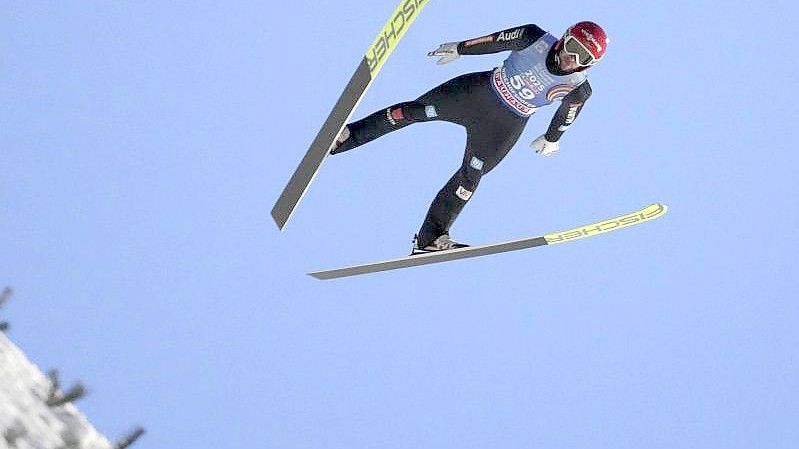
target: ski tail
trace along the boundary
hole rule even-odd
[[[367,51],[331,112],[272,209],[271,214],[279,229],[283,229],[307,191],[328,153],[330,145],[343,128],[388,58],[429,0],[402,0]]]

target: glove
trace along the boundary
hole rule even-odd
[[[541,135],[532,142],[530,146],[535,149],[536,153],[537,153],[543,156],[549,156],[553,154],[559,150],[559,142],[550,142],[546,140],[545,135]]]
[[[459,42],[450,42],[442,44],[435,51],[428,52],[428,56],[436,57],[437,56],[442,56],[437,62],[438,65],[446,64],[455,60],[460,56],[457,49]]]

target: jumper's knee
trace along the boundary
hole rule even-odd
[[[434,105],[427,105],[417,102],[405,102],[390,107],[386,109],[386,119],[393,127],[401,127],[416,122],[420,122],[433,120],[437,118],[438,113]]]
[[[482,176],[482,161],[474,156],[469,163],[460,169],[456,176],[457,186],[454,194],[463,201],[468,201],[477,187]]]

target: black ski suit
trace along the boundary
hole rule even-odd
[[[349,124],[350,137],[330,154],[336,154],[350,150],[413,123],[438,120],[454,123],[465,127],[467,134],[466,150],[461,165],[435,197],[419,230],[417,244],[422,249],[442,234],[446,234],[477,187],[483,175],[488,173],[504,158],[520,137],[529,118],[517,114],[507,107],[491,87],[492,70],[458,76],[432,89],[415,100],[396,104]],[[460,55],[496,53],[500,51],[525,49],[546,33],[535,25],[526,25],[458,44],[458,51]],[[563,98],[561,106],[555,114],[546,135],[550,142],[558,141],[565,128],[573,122],[591,91],[586,81]],[[512,39],[502,39],[503,34],[516,37]]]

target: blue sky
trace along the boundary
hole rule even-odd
[[[140,447],[401,448],[551,448],[794,447],[799,438],[796,251],[799,246],[794,111],[797,59],[791,54],[798,14],[790,2],[591,2],[575,1],[562,5],[510,0],[503,2],[431,1],[374,82],[353,118],[416,96],[460,73],[492,69],[504,56],[465,57],[443,67],[424,55],[445,41],[463,40],[519,24],[534,23],[558,35],[573,22],[590,18],[604,25],[612,40],[605,60],[588,74],[595,93],[553,158],[540,158],[527,145],[547,127],[555,106],[539,111],[508,158],[485,179],[452,230],[455,239],[475,244],[539,235],[635,210],[655,201],[670,205],[669,215],[649,224],[571,244],[322,283],[305,272],[405,255],[432,197],[460,163],[465,138],[460,127],[439,122],[413,126],[350,153],[328,159],[284,233],[278,232],[268,213],[373,38],[396,5],[389,1],[314,4],[261,2],[3,2],[0,10],[0,284],[15,287],[15,297],[2,312],[13,324],[11,337],[41,368],[60,367],[65,382],[81,378],[94,393],[79,405],[101,432],[113,437],[139,422],[149,430]]]

